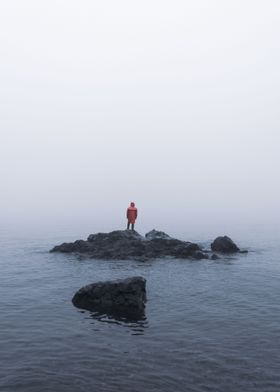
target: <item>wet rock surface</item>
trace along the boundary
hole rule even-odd
[[[224,253],[235,253],[240,252],[240,250],[237,246],[232,240],[232,239],[227,236],[219,236],[221,237],[217,237],[211,245],[211,247],[212,251]]]
[[[204,259],[208,259],[209,255],[202,250],[197,244],[172,238],[165,233],[153,230],[144,237],[135,231],[126,230],[124,231],[115,231],[108,233],[91,234],[86,241],[82,240],[78,240],[72,243],[64,243],[53,248],[51,252],[75,253],[84,254],[92,258],[105,259],[116,259],[123,260],[127,259],[146,260],[164,257]]]
[[[169,235],[161,231],[158,231],[154,229],[149,232],[145,234],[145,238],[150,240],[161,239],[165,239],[169,240],[172,239]]]
[[[131,318],[142,318],[144,314],[146,298],[146,280],[142,277],[132,277],[130,278],[101,282],[94,283],[83,287],[77,291],[72,300],[72,302],[76,307],[92,311]]]

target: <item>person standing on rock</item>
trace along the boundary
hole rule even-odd
[[[133,232],[134,231],[134,227],[136,219],[137,219],[138,211],[136,207],[134,202],[131,202],[130,205],[127,210],[127,219],[128,221],[127,226],[127,230],[129,230],[131,224],[132,227]]]

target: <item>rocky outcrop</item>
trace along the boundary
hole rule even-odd
[[[145,238],[151,240],[160,239],[166,239],[168,240],[173,239],[170,236],[165,233],[161,231],[158,231],[154,229],[149,232],[145,234]]]
[[[90,257],[100,259],[116,259],[123,260],[127,259],[146,260],[164,257],[206,259],[210,258],[197,244],[175,239],[162,232],[154,230],[148,233],[143,237],[135,231],[126,230],[124,231],[115,231],[108,233],[91,234],[86,241],[80,240],[70,243],[64,243],[53,248],[50,252],[57,252],[85,254]]]
[[[235,253],[240,252],[240,250],[234,242],[227,236],[219,236],[221,237],[217,237],[211,245],[211,247],[212,251],[224,253]]]
[[[81,288],[73,297],[72,302],[76,307],[92,311],[126,317],[141,318],[144,314],[146,298],[146,280],[141,277],[134,277],[121,280],[117,280],[94,283]]]

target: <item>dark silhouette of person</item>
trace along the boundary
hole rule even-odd
[[[131,224],[132,227],[133,232],[134,231],[134,227],[135,223],[136,220],[138,215],[138,211],[136,207],[134,202],[131,202],[130,205],[127,210],[127,221],[128,219],[127,226],[127,230],[129,230]]]

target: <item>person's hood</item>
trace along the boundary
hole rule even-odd
[[[131,202],[130,205],[131,207],[135,207],[135,203],[133,202]]]

